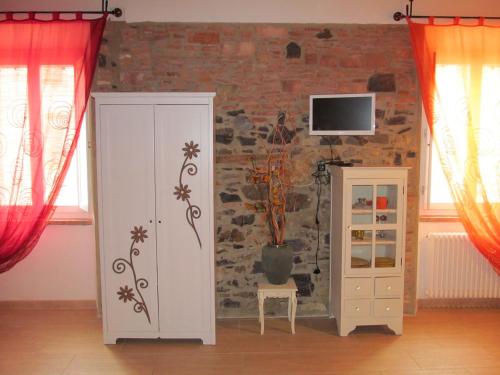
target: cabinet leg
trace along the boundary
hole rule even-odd
[[[104,335],[103,340],[104,344],[109,345],[115,345],[117,341],[118,338],[114,336]]]
[[[347,324],[343,323],[345,324],[338,324],[338,332],[339,336],[346,336],[356,328],[356,325],[351,324]]]
[[[211,334],[210,335],[202,338],[202,341],[203,345],[214,345],[216,344],[215,335]]]
[[[395,335],[402,335],[402,320],[396,320],[398,321],[393,321],[387,324],[388,328],[389,328],[393,331]]]
[[[294,295],[289,303],[290,304],[291,304],[292,311],[291,312],[291,328],[292,334],[295,334],[295,322],[297,303],[297,297]]]

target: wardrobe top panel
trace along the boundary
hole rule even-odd
[[[213,97],[217,94],[214,92],[98,92],[90,94],[96,100],[96,104],[100,105],[111,104],[211,104]]]

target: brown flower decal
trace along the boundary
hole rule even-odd
[[[137,244],[140,240],[140,242],[144,242],[144,239],[149,237],[146,234],[147,230],[143,229],[143,227],[142,226],[136,227],[138,226],[134,226],[134,230],[130,232],[132,234],[131,239],[133,239]]]
[[[175,190],[173,194],[177,196],[177,200],[182,199],[182,201],[184,201],[190,198],[190,197],[189,193],[192,191],[188,188],[188,185],[186,185],[180,184],[180,185],[175,187]]]
[[[120,289],[117,293],[119,296],[119,300],[123,300],[124,304],[125,303],[128,301],[133,301],[135,296],[131,287],[130,289],[127,285],[123,287],[120,287]]]
[[[195,158],[199,155],[196,154],[201,151],[200,150],[199,148],[198,150],[199,144],[194,144],[193,140],[192,142],[191,140],[190,143],[185,143],[185,146],[187,146],[181,149],[184,151],[185,151],[184,156],[190,159],[192,159],[194,156]]]

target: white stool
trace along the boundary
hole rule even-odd
[[[296,293],[298,289],[293,278],[290,278],[286,284],[281,285],[277,285],[266,283],[258,283],[258,290],[259,314],[259,321],[261,325],[261,335],[264,334],[264,300],[267,298],[288,298],[288,319],[291,323],[291,328],[292,334],[295,334],[295,320],[297,304],[297,298]]]

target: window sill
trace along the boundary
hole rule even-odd
[[[68,218],[53,218],[49,220],[48,225],[92,225],[93,223],[93,219],[89,217],[90,218],[76,218],[72,219]]]
[[[48,223],[50,225],[92,225],[94,222],[92,214],[86,210],[76,206],[58,206],[55,211]]]
[[[419,215],[419,221],[422,222],[460,222],[460,218],[458,216],[454,215],[436,215],[427,214],[423,215]]]

